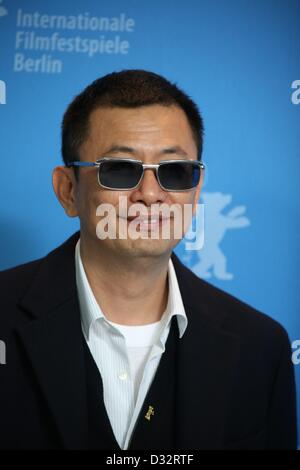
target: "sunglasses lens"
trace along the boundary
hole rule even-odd
[[[115,160],[117,161],[110,160],[101,162],[99,169],[99,180],[100,184],[106,187],[113,189],[130,189],[135,187],[138,183],[142,175],[143,171],[142,166],[138,163],[123,161]]]
[[[195,162],[186,161],[188,162],[176,162],[164,163],[159,167],[158,174],[161,185],[167,190],[173,191],[180,190],[187,190],[196,187],[199,182],[201,169],[199,165]]]

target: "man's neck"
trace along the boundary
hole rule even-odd
[[[80,247],[80,254],[86,275],[96,300],[101,309],[108,320],[118,324],[129,325],[141,325],[153,323],[160,320],[167,306],[168,294],[168,268],[169,256],[152,258],[126,257],[121,261],[103,250],[98,249],[96,253],[88,245],[81,240]]]

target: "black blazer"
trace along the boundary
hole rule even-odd
[[[172,258],[188,319],[188,327],[182,339],[176,335],[176,366],[167,347],[160,363],[143,408],[129,449],[164,449],[171,443],[166,438],[171,428],[174,435],[174,449],[297,449],[295,384],[289,339],[284,328],[275,321],[228,294],[198,278],[172,254]],[[74,249],[80,233],[76,233],[62,245],[41,259],[0,273],[1,298],[0,303],[0,339],[6,343],[6,364],[0,366],[0,448],[27,448],[42,449],[53,448],[76,449],[87,448],[87,394],[84,377],[84,346],[75,278]],[[175,391],[173,407],[168,406],[168,382],[175,377]],[[149,423],[143,418],[149,403],[155,404],[155,414]]]

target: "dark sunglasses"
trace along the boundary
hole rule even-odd
[[[203,163],[199,161],[189,160],[168,160],[162,161],[158,164],[146,164],[141,161],[133,159],[105,157],[94,162],[86,162],[76,161],[68,163],[66,167],[98,167],[98,181],[101,186],[108,189],[117,190],[131,190],[138,187],[143,177],[145,169],[151,169],[155,170],[157,180],[161,188],[166,191],[187,191],[196,187],[200,181],[201,172],[205,167]]]

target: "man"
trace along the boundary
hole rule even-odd
[[[203,181],[204,167],[201,162],[203,123],[197,107],[185,93],[159,75],[141,70],[130,70],[111,74],[97,80],[76,97],[65,113],[62,128],[62,149],[64,164],[53,171],[54,190],[67,215],[80,218],[80,231],[44,258],[1,273],[1,339],[6,342],[7,364],[0,369],[2,382],[0,394],[1,444],[2,448],[69,449],[296,449],[295,388],[289,341],[285,330],[274,320],[198,278],[179,261],[172,251],[178,240],[175,235],[175,227],[186,230],[191,218],[179,221],[175,211],[160,211],[161,207],[192,207],[194,214]],[[111,236],[105,236],[103,206],[112,216],[108,221]],[[169,236],[163,236],[163,229],[169,224]],[[137,206],[140,212],[131,212]]]

